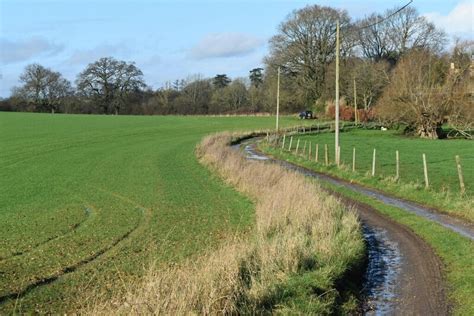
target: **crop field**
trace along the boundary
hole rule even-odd
[[[307,144],[306,157],[308,153],[309,141],[312,145],[312,163],[307,162],[307,158],[297,158],[310,167],[342,177],[358,181],[367,185],[391,192],[397,195],[452,212],[474,222],[474,213],[472,209],[472,197],[474,193],[474,146],[472,141],[466,140],[427,140],[402,136],[396,131],[364,130],[358,129],[340,133],[341,159],[342,168],[338,169],[334,164],[334,133],[326,133],[295,136],[291,147],[294,153],[298,138],[300,142],[299,151],[301,155],[305,141]],[[466,192],[464,196],[460,197],[460,188],[455,156],[460,156]],[[429,183],[429,190],[425,189],[422,154],[426,155]],[[395,181],[396,169],[396,150],[399,150],[400,164],[400,181]],[[373,152],[376,148],[376,160],[375,177],[371,177]],[[328,145],[329,166],[325,166],[324,147]],[[352,172],[353,148],[356,147],[356,155],[355,172]],[[319,163],[315,163],[315,145],[319,144]],[[278,147],[274,154],[282,154]],[[284,148],[288,149],[288,140]]]
[[[219,241],[235,234],[245,233],[254,222],[254,207],[250,200],[242,196],[215,176],[198,162],[194,154],[195,145],[205,134],[225,130],[249,130],[273,127],[274,119],[269,117],[157,117],[61,115],[0,113],[0,183],[0,312],[18,311],[57,312],[73,309],[91,297],[117,291],[116,284],[124,284],[122,291],[127,291],[126,280],[140,277],[149,262],[170,265],[217,245]],[[282,125],[299,124],[297,118],[283,118]]]

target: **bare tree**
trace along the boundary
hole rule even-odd
[[[333,61],[335,57],[336,35],[336,23],[339,19],[342,27],[349,25],[350,19],[346,11],[339,10],[324,6],[312,5],[299,10],[294,11],[279,27],[279,32],[270,41],[270,55],[266,59],[267,68],[275,68],[280,65],[285,67],[285,72],[295,74],[295,78],[300,87],[305,91],[305,99],[307,104],[313,104],[321,95],[326,73],[326,66]],[[351,49],[350,45],[344,45],[344,38],[351,38],[348,36],[343,38],[343,44],[342,46],[346,53]]]
[[[210,107],[210,113],[226,113],[233,112],[233,113],[247,109],[249,105],[248,99],[249,99],[247,88],[245,82],[241,79],[233,80],[231,84],[223,88],[214,90],[211,98]]]
[[[365,57],[373,59],[377,61],[384,59],[388,60],[394,57],[393,55],[396,53],[396,48],[391,36],[391,26],[389,22],[385,20],[383,15],[374,13],[368,17],[358,22],[357,24],[359,39],[359,45]]]
[[[395,62],[402,55],[411,49],[428,49],[436,53],[440,52],[446,42],[446,36],[444,32],[436,28],[434,24],[430,22],[424,17],[419,15],[418,11],[410,6],[398,12],[399,8],[390,9],[383,14],[373,14],[357,23],[359,31],[359,44],[364,55],[377,61],[383,59]]]
[[[145,87],[143,79],[143,74],[140,69],[136,67],[134,63],[128,63],[124,61],[118,61],[111,57],[106,57],[88,65],[86,69],[78,75],[76,82],[79,90],[83,95],[94,98],[99,101],[99,106],[102,107],[104,113],[110,113],[112,109],[116,115],[119,113],[120,109],[124,104],[126,98],[131,92],[139,90]]]
[[[456,104],[453,109],[448,118],[449,125],[455,132],[467,138],[473,139],[472,133],[474,130],[474,63],[472,60],[472,56],[474,56],[474,41],[461,41],[457,39],[450,60],[450,72],[452,76],[458,77],[460,81],[456,100]]]
[[[212,89],[211,83],[209,79],[203,78],[203,76],[198,74],[190,77],[186,80],[186,84],[182,91],[180,98],[176,99],[179,101],[178,108],[178,112],[182,114],[207,114],[209,109],[209,101],[211,97]]]
[[[19,99],[32,103],[40,110],[46,110],[55,113],[58,109],[62,101],[73,93],[70,82],[64,78],[62,76],[59,72],[55,72],[38,64],[27,65],[19,80],[24,84],[20,87],[15,87],[13,90],[13,96]]]
[[[465,71],[450,71],[448,58],[438,56],[426,50],[418,50],[411,52],[402,58],[393,73],[390,84],[386,88],[377,108],[377,112],[381,120],[387,123],[404,124],[417,135],[424,138],[443,138],[442,126],[451,114],[457,112],[464,103],[468,101],[465,80]]]
[[[356,86],[355,89],[358,102],[358,107],[362,106],[367,111],[374,106],[376,101],[382,93],[389,81],[389,65],[383,61],[376,62],[368,60],[361,60],[356,64],[352,70],[352,80],[350,80],[349,89],[347,96],[353,103],[353,94],[350,92],[354,91],[354,81]]]
[[[230,106],[232,111],[237,111],[247,105],[248,96],[248,92],[245,84],[242,79],[236,79],[227,87],[226,96],[228,102]]]

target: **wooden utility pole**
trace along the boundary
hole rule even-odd
[[[357,105],[357,96],[356,81],[355,76],[353,80],[354,90],[354,114],[355,124],[358,124],[358,120]]]
[[[337,166],[340,167],[340,159],[341,151],[341,147],[339,146],[337,150]]]
[[[336,160],[338,160],[338,154],[337,156],[339,145],[339,54],[340,50],[339,35],[339,19],[336,23],[336,70],[335,89],[336,93],[335,100],[335,154]],[[339,164],[339,162],[340,161],[336,161],[336,164]]]
[[[276,118],[276,130],[278,133],[279,127],[279,110],[280,92],[280,67],[278,67],[277,82],[277,101]]]

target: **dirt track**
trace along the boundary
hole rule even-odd
[[[389,278],[391,273],[393,274],[388,282],[382,282],[377,286],[383,288],[375,290],[378,302],[374,305],[366,301],[365,315],[446,315],[451,313],[446,297],[443,275],[443,267],[441,262],[429,245],[408,228],[383,215],[371,206],[340,195],[334,192],[329,193],[335,195],[345,204],[355,209],[358,213],[361,220],[370,230],[382,232],[375,239],[380,251],[390,243],[395,248],[399,258],[395,266],[386,265],[385,269],[398,271],[384,271],[382,277]],[[266,159],[307,176],[317,178],[323,181],[319,175],[312,171],[277,159],[267,157],[263,154],[256,151],[254,147],[247,146],[246,151],[249,158],[262,160]],[[384,269],[383,264],[379,269]]]
[[[347,205],[352,206],[356,209],[362,222],[370,227],[386,230],[388,239],[396,241],[402,257],[400,274],[396,279],[396,299],[392,302],[393,310],[393,314],[400,315],[444,315],[449,314],[449,308],[446,300],[443,277],[443,269],[442,264],[429,245],[407,228],[382,215],[370,206],[350,199],[338,196]]]

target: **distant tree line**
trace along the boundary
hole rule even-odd
[[[441,126],[447,122],[468,137],[474,120],[472,62],[474,43],[457,41],[452,50],[448,51],[446,34],[411,7],[401,10],[394,8],[381,14],[375,13],[361,20],[352,20],[346,11],[318,5],[311,5],[294,11],[280,24],[276,35],[270,39],[270,50],[264,61],[264,68],[250,69],[248,77],[231,79],[225,74],[217,74],[212,79],[196,75],[167,84],[155,91],[146,86],[142,72],[135,64],[106,57],[89,64],[77,77],[74,86],[59,73],[37,64],[27,66],[20,78],[21,86],[14,88],[11,97],[0,102],[0,110],[45,112],[118,114],[215,114],[275,112],[276,99],[277,69],[281,69],[280,103],[282,113],[292,113],[309,108],[322,116],[334,114],[335,76],[336,21],[340,22],[341,34],[340,92],[345,119],[355,119],[360,110],[366,119],[376,119],[388,125],[403,124],[415,134],[430,138],[442,137]]]

